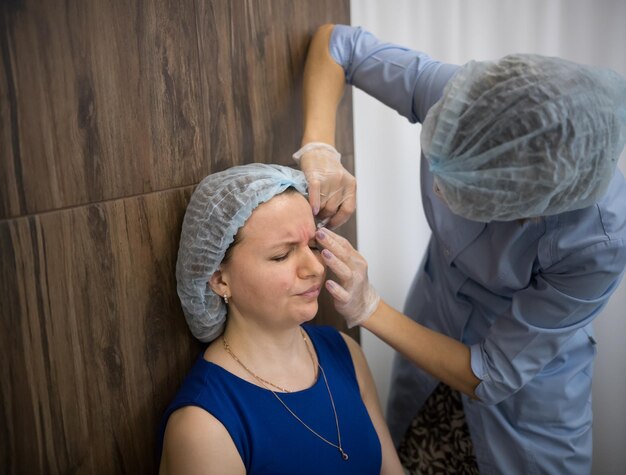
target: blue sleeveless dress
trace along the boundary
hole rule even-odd
[[[304,325],[305,330],[314,346],[320,363],[324,369],[335,404],[340,427],[342,447],[350,458],[345,462],[338,449],[329,445],[313,434],[291,415],[270,391],[245,381],[219,366],[205,360],[202,353],[186,378],[174,400],[166,410],[161,427],[160,444],[161,449],[165,426],[170,415],[177,409],[191,405],[201,407],[218,419],[228,431],[238,450],[248,474],[353,474],[358,475],[381,474],[381,445],[361,397],[349,349],[340,334],[333,327]],[[337,432],[334,414],[326,386],[321,371],[313,387],[293,393],[278,393],[285,404],[309,426],[332,443],[337,444]]]

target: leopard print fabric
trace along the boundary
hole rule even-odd
[[[413,420],[402,441],[399,448],[399,454],[402,464],[409,474],[415,475],[430,474],[462,474],[473,475],[479,473],[467,424],[465,418],[460,394],[442,382],[429,397],[420,411]]]

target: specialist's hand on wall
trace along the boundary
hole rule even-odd
[[[343,166],[340,162],[340,155],[335,148],[328,144],[319,142],[309,142],[294,154],[294,160],[298,162],[307,179],[309,194],[309,202],[315,215],[321,219],[330,218],[326,227],[336,228],[346,222],[356,209],[356,179]]]
[[[344,317],[349,328],[362,324],[374,313],[380,302],[380,296],[369,282],[367,272],[368,265],[366,261],[352,246],[348,240],[327,229],[323,228],[316,231],[316,238],[319,244],[323,247],[322,256],[325,262],[337,278],[339,282],[327,280],[325,286],[333,298],[335,307],[340,314]]]

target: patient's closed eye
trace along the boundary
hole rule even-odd
[[[284,261],[288,257],[291,252],[291,250],[283,254],[274,257],[270,260],[279,262],[281,261]]]

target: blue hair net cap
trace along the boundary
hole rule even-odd
[[[285,166],[256,163],[234,167],[207,176],[195,189],[185,213],[180,240],[176,268],[177,290],[188,325],[193,335],[202,342],[210,342],[223,332],[226,316],[226,307],[221,297],[214,293],[208,284],[209,279],[219,267],[236,234],[258,206],[291,187],[306,195],[307,184],[303,173]]]
[[[496,62],[469,62],[460,69],[446,86],[442,97],[429,111],[424,121],[421,136],[422,150],[428,161],[436,182],[451,210],[456,214],[475,221],[509,220],[550,215],[590,206],[604,194],[612,177],[626,138],[626,80],[614,71],[585,66],[561,59],[536,55],[517,54],[507,56]]]

